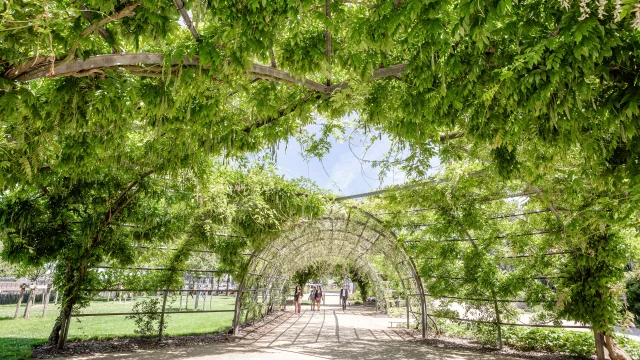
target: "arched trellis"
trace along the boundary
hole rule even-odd
[[[325,260],[329,262],[346,261],[360,269],[368,276],[379,299],[385,300],[384,284],[378,274],[371,266],[367,258],[375,254],[383,255],[391,264],[401,285],[406,306],[407,326],[410,325],[412,314],[421,327],[424,338],[427,331],[427,311],[424,291],[412,259],[406,254],[403,243],[397,241],[396,235],[382,226],[382,221],[372,214],[360,208],[337,203],[333,205],[327,215],[321,218],[299,223],[280,237],[270,242],[264,247],[253,252],[238,289],[233,325],[234,333],[238,331],[243,303],[250,299],[258,303],[258,293],[261,293],[262,306],[279,306],[286,298],[286,282],[298,271],[314,260]]]

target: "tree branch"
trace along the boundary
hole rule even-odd
[[[173,0],[174,4],[175,4],[178,11],[179,11],[184,22],[187,27],[196,41],[200,43],[201,39],[188,13],[184,7],[184,2],[181,0]]]
[[[445,134],[440,136],[439,139],[441,143],[446,143],[447,141],[455,139],[464,137],[464,132],[452,132],[454,133]]]
[[[314,92],[309,92],[302,100],[297,102],[290,107],[284,108],[278,111],[278,113],[276,116],[268,117],[259,121],[258,122],[247,127],[243,131],[246,133],[250,133],[253,129],[257,129],[268,125],[274,123],[278,121],[284,117],[296,111],[298,108],[312,100],[318,100],[321,98],[321,94]]]
[[[124,201],[124,203],[121,203],[124,198],[129,192],[133,188],[141,181],[155,172],[151,170],[141,174],[139,178],[131,182],[124,191],[122,191],[115,201],[116,207],[115,211],[112,212],[113,205],[109,205],[108,215],[107,213],[106,218],[105,225],[109,223],[122,209],[127,204],[128,204],[139,190],[137,188],[134,192],[134,195],[131,196]]]
[[[112,16],[108,16],[93,24],[88,27],[80,33],[80,38],[84,38],[86,37],[107,23],[112,21],[116,21],[125,17],[135,15],[134,10],[143,0],[139,0],[126,6],[121,10]],[[63,63],[71,60],[75,57],[75,53],[77,48],[79,44],[79,39],[77,39],[72,46],[72,47],[67,56],[63,61]]]
[[[274,52],[273,47],[269,49],[269,53],[271,65],[271,67],[276,68],[277,68],[277,65]]]
[[[91,25],[91,19],[88,8],[87,8],[85,4],[81,4],[80,6],[82,14],[86,21],[90,23]],[[99,34],[105,41],[109,42],[109,35],[103,26],[98,26],[97,30]],[[123,51],[114,45],[112,47],[112,52],[115,53],[120,53]]]

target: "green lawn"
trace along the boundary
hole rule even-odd
[[[38,304],[32,308],[30,319],[13,319],[15,305],[0,305],[0,359],[5,360],[30,358],[32,346],[45,343],[48,337],[58,313],[58,306],[48,305],[46,320],[42,318],[42,305]],[[95,317],[73,317],[68,335],[70,340],[105,339],[136,336],[133,321],[125,319],[125,316],[99,316]],[[165,333],[169,336],[209,333],[220,331],[231,326],[233,316],[233,312],[226,313],[176,314],[167,315],[167,329]],[[90,306],[82,310],[83,313],[107,313],[130,312],[133,304],[130,300],[125,303],[100,301],[93,301]],[[233,310],[235,303],[235,296],[213,296],[212,309],[217,310]],[[168,303],[168,311],[178,311],[179,298]],[[189,310],[193,309],[194,300],[189,298]],[[211,297],[207,296],[207,311]],[[25,305],[23,305],[20,315],[24,312]],[[137,302],[146,298],[137,298]]]

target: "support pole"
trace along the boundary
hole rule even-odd
[[[594,336],[596,348],[596,356],[597,360],[604,360],[606,359],[605,355],[604,346],[604,336],[599,332],[594,330]]]
[[[502,343],[501,322],[497,299],[496,299],[494,295],[494,306],[496,319],[497,331],[498,349],[502,349],[503,346]]]
[[[410,327],[410,299],[409,294],[407,294],[406,299],[406,306],[407,324],[407,329],[411,328]]]
[[[243,281],[239,284],[238,289],[236,295],[236,301],[233,322],[233,336],[237,336],[239,331],[239,327],[240,313],[242,305],[242,297],[244,282],[244,278]]]
[[[163,301],[161,315],[159,326],[159,339],[162,340],[163,336],[164,326],[165,314],[168,291],[169,290],[165,289],[163,297]]]
[[[421,304],[421,309],[422,317],[421,315],[422,325],[422,336],[424,340],[428,332],[428,311],[427,307],[426,298],[424,294],[424,289],[421,278],[417,273],[415,264],[412,257],[410,257],[408,262],[410,266],[414,276],[419,291]]]

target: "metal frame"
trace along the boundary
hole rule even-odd
[[[423,337],[426,337],[427,329],[426,299],[421,281],[416,271],[415,265],[406,252],[403,244],[398,241],[395,233],[384,229],[382,221],[372,214],[358,207],[338,203],[333,205],[326,216],[315,220],[299,222],[295,227],[252,254],[247,268],[240,282],[237,294],[233,325],[234,334],[238,333],[243,305],[243,296],[252,285],[256,283],[258,278],[265,279],[267,283],[262,300],[263,308],[267,300],[282,299],[285,284],[299,267],[298,263],[305,264],[299,260],[306,258],[310,250],[321,249],[323,259],[334,260],[346,260],[363,269],[370,279],[375,290],[384,302],[386,298],[382,286],[382,281],[370,265],[366,255],[373,254],[382,254],[393,261],[393,268],[397,275],[403,290],[407,315],[407,328],[411,324],[411,314],[422,314],[415,317],[421,324]],[[410,298],[419,296],[420,304],[417,312],[412,310]],[[345,254],[344,250],[351,246],[353,248]],[[273,279],[280,277],[279,285]],[[288,263],[294,263],[291,267],[284,266]]]

